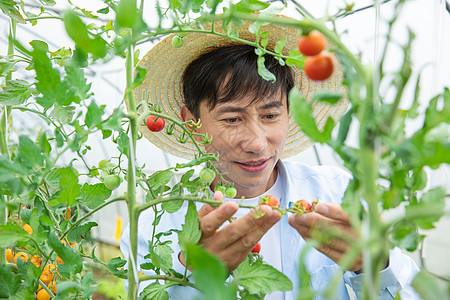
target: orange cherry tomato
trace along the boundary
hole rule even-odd
[[[8,248],[7,250],[6,248],[6,258],[9,263],[11,261],[15,258],[14,257],[12,250]]]
[[[23,229],[31,235],[33,234],[33,230],[29,224],[25,224],[23,227]]]
[[[42,264],[42,260],[40,259],[38,255],[34,255],[30,260],[30,262],[34,264],[36,267],[40,268],[41,264]]]
[[[21,251],[17,253],[16,254],[14,258],[14,263],[17,264],[17,259],[19,258],[23,261],[28,261],[29,258],[28,255],[24,252]]]

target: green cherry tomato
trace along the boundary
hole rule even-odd
[[[107,175],[104,179],[104,183],[105,185],[108,189],[113,190],[117,188],[120,184],[120,177],[116,175]]]
[[[205,168],[201,170],[199,174],[200,179],[205,182],[210,183],[214,180],[215,176],[215,172],[212,170],[208,168]]]
[[[180,36],[176,35],[172,38],[172,46],[175,48],[180,48],[183,44],[183,40]]]
[[[232,199],[236,196],[237,192],[235,188],[231,186],[227,187],[225,191],[225,194],[228,198]]]
[[[221,185],[217,185],[214,190],[215,191],[220,191],[224,194],[225,194],[226,188],[225,186]]]

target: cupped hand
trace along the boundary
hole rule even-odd
[[[305,213],[301,215],[293,215],[289,217],[289,224],[298,231],[305,240],[311,239],[315,229],[324,232],[331,229],[336,230],[340,233],[340,235],[322,242],[316,249],[324,254],[337,263],[340,263],[351,247],[354,242],[358,239],[358,234],[354,228],[350,225],[350,217],[342,208],[339,204],[328,202],[322,202],[317,205],[314,213]],[[357,257],[347,269],[351,271],[356,271],[361,270],[363,263],[362,255],[360,252]]]

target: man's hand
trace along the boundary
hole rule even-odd
[[[280,212],[272,209],[268,205],[263,205],[258,208],[264,216],[255,219],[256,212],[254,211],[218,230],[220,226],[232,217],[238,209],[238,204],[230,201],[222,204],[215,209],[207,203],[198,212],[202,236],[198,244],[203,244],[205,249],[219,257],[223,261],[227,267],[228,271],[233,271],[243,260],[247,258],[250,251],[262,237],[274,224],[280,220],[281,216]],[[180,263],[185,264],[184,258],[180,254]]]
[[[322,203],[317,204],[315,211],[317,213],[305,213],[301,215],[294,215],[289,217],[289,224],[297,230],[302,236],[306,240],[310,239],[314,230],[318,230],[325,231],[331,228],[335,230],[339,230],[345,238],[335,238],[327,241],[319,246],[317,249],[337,263],[340,263],[342,259],[351,247],[351,240],[356,241],[358,237],[357,233],[350,224],[350,220],[349,216],[342,208],[339,204],[333,203]],[[359,254],[358,258],[356,259],[348,270],[353,271],[361,270],[363,263],[362,254]]]

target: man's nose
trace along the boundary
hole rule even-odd
[[[263,126],[257,122],[252,122],[252,124],[247,125],[247,129],[243,132],[244,135],[242,141],[241,147],[245,152],[260,153],[264,151],[267,146],[267,139],[265,130]]]

